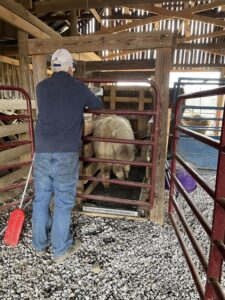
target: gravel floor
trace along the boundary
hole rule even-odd
[[[18,247],[12,248],[0,244],[0,299],[42,299],[113,300],[152,299],[157,300],[165,299],[170,300],[174,299],[181,300],[186,299],[195,300],[199,299],[191,276],[174,231],[167,218],[163,227],[147,221],[134,221],[125,219],[93,218],[86,216],[73,217],[72,229],[75,237],[81,239],[81,249],[63,264],[56,264],[52,262],[50,249],[45,256],[41,258],[37,256],[31,246],[31,211],[28,210],[23,235]],[[202,233],[202,229],[194,220],[188,209],[178,197],[179,202],[186,213],[189,223],[195,233],[199,238],[201,245],[206,245],[207,237]],[[192,195],[204,214],[210,220],[211,216],[208,208],[211,204],[210,200],[197,189]],[[215,173],[206,171],[203,175],[213,185]],[[5,225],[9,215],[0,215],[0,232]],[[198,263],[193,253],[193,260]],[[207,246],[203,249],[207,252]]]

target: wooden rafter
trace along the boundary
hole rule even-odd
[[[210,33],[199,35],[192,36],[183,38],[178,38],[178,43],[187,42],[199,39],[211,38],[216,37],[225,36],[225,30],[221,30],[219,31],[215,31]]]
[[[107,71],[105,72],[114,71],[138,71],[150,71],[155,69],[155,59],[145,59],[141,60],[138,59],[130,61],[126,60],[114,61],[105,61],[95,62],[93,61],[79,62],[84,64],[85,71],[89,72],[96,71]],[[211,63],[194,64],[188,63],[177,63],[173,64],[173,68],[221,68],[224,66],[219,63],[213,63],[209,62]]]
[[[147,18],[143,19],[134,21],[129,23],[125,25],[119,25],[115,27],[105,29],[100,32],[98,32],[98,34],[105,33],[116,33],[124,31],[135,28],[139,26],[143,26],[147,24],[156,23],[160,21],[170,19],[170,17],[164,16],[160,16],[156,15],[158,16],[154,16]]]
[[[12,0],[0,0],[0,17],[7,22],[18,28],[27,32],[31,35],[38,38],[48,38],[61,37],[60,35],[40,20],[19,4]],[[82,59],[83,60],[101,60],[101,58],[94,53],[84,53],[80,55],[73,55],[76,60]]]
[[[117,57],[124,57],[124,56],[136,53],[138,53],[141,51],[139,50],[133,50],[131,51],[122,51],[115,53],[111,53],[103,57],[101,57],[105,60],[110,60]]]
[[[220,27],[225,27],[225,21],[216,19],[211,17],[206,17],[202,15],[200,15],[194,14],[197,12],[207,10],[210,8],[216,7],[220,5],[225,0],[219,0],[209,4],[198,5],[194,7],[187,8],[181,11],[169,10],[151,5],[148,5],[148,11],[154,13],[158,14],[158,15],[139,20],[134,21],[129,23],[125,25],[119,25],[115,27],[105,29],[100,32],[103,33],[115,33],[120,32],[140,26],[161,21],[166,20],[173,18],[177,18],[181,19],[192,20],[208,23],[219,26]],[[138,4],[135,6],[134,4],[134,7],[139,8],[144,8]]]
[[[37,1],[33,3],[33,10],[38,13],[44,13],[56,11],[76,9],[87,9],[94,8],[113,7],[124,6],[137,5],[135,6],[143,5],[147,5],[149,4],[149,0],[111,0],[78,0],[74,1],[68,0],[50,0],[46,1]],[[156,4],[165,2],[166,1],[164,0],[151,0],[151,4]],[[173,2],[173,0],[167,0],[166,2]],[[189,0],[181,0],[184,2],[189,2]]]
[[[97,22],[101,24],[101,20],[102,22],[101,17],[98,13],[96,9],[90,9],[91,12],[97,21]]]

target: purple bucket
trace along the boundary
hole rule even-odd
[[[176,171],[176,175],[178,179],[181,183],[182,185],[188,193],[189,193],[195,190],[197,186],[196,182],[192,176],[189,173],[182,169],[177,169]]]

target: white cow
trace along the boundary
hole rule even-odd
[[[94,131],[93,135],[96,137],[107,138],[112,138],[134,140],[134,135],[129,121],[125,118],[120,116],[114,115],[107,116],[101,116],[95,120]],[[134,144],[125,144],[106,142],[94,142],[95,156],[98,158],[107,159],[124,160],[133,161],[135,156],[135,148]],[[111,169],[118,179],[122,180],[129,177],[130,165],[126,165],[107,163],[100,163],[100,168],[102,175],[103,179],[110,179]],[[110,185],[107,183],[103,183],[106,188]]]

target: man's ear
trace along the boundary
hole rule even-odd
[[[71,67],[68,68],[68,72],[72,77],[73,75],[73,68]]]

